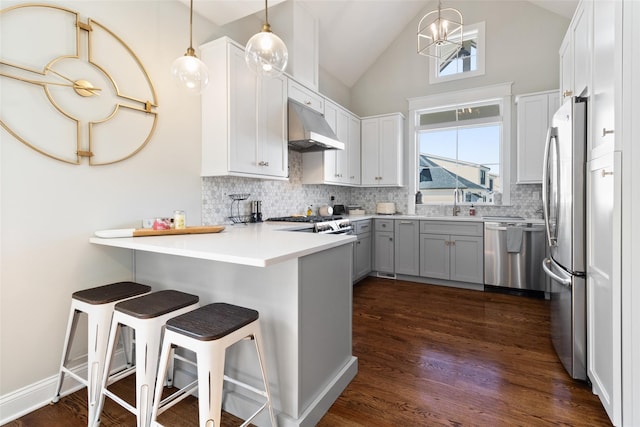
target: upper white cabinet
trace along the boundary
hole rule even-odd
[[[614,151],[615,147],[615,95],[616,84],[620,84],[622,73],[621,69],[622,63],[621,56],[622,43],[621,39],[622,2],[612,2],[594,1],[593,6],[593,44],[592,61],[593,69],[590,95],[591,105],[590,112],[591,134],[588,159],[594,159]]]
[[[288,97],[322,114],[325,114],[325,105],[324,98],[318,93],[300,84],[292,79],[288,79]]]
[[[593,4],[591,0],[587,0],[579,3],[560,49],[560,86],[561,94],[563,98],[571,96],[580,96],[588,94],[591,69],[591,56],[592,24],[591,26]]]
[[[363,186],[402,186],[402,176],[404,117],[401,113],[390,114],[363,118],[361,124],[361,173]]]
[[[324,103],[324,116],[339,141],[345,144],[345,150],[328,150],[320,152],[303,153],[303,172],[302,183],[307,184],[319,184],[324,183],[342,185],[360,185],[360,119],[348,111],[327,99]]]
[[[286,179],[288,175],[287,108],[287,77],[265,79],[261,78],[249,70],[245,63],[243,47],[224,37],[201,46],[201,57],[209,69],[210,82],[202,96],[202,176],[239,176],[278,179]]]
[[[517,96],[516,100],[517,106],[517,183],[542,183],[542,177],[544,149],[547,131],[553,115],[560,105],[560,96],[557,90]]]

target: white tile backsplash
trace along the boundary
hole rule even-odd
[[[373,213],[377,202],[395,202],[397,211],[403,213],[407,213],[409,196],[406,188],[362,188],[327,185],[302,185],[302,156],[299,152],[289,151],[289,181],[255,179],[238,177],[202,177],[202,225],[229,224],[231,201],[229,194],[246,193],[251,194],[247,200],[240,202],[240,215],[250,214],[251,200],[262,200],[263,220],[272,217],[306,213],[307,206],[312,205],[314,215],[320,206],[329,204],[331,195],[335,197],[335,204],[359,205],[368,213]],[[476,206],[476,216],[489,215],[517,215],[529,218],[539,218],[542,205],[540,200],[541,186],[533,184],[511,186],[511,206]],[[440,205],[417,205],[415,214],[430,216],[450,215],[452,206]],[[463,205],[461,215],[468,215],[468,208]],[[233,215],[239,214],[234,210]]]

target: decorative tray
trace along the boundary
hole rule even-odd
[[[226,227],[217,225],[215,226],[189,226],[184,229],[169,229],[165,230],[143,229],[117,229],[96,231],[94,234],[98,237],[107,238],[132,237],[158,236],[167,235],[195,234],[216,233],[223,231]]]

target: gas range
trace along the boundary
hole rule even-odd
[[[345,219],[339,216],[326,217],[322,216],[290,216],[288,217],[280,217],[270,218],[265,221],[270,222],[285,222],[308,223],[314,224],[312,227],[294,230],[291,231],[302,231],[326,234],[351,234],[353,229],[349,219]]]

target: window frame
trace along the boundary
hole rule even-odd
[[[419,140],[418,133],[425,128],[419,125],[419,114],[425,110],[466,104],[479,103],[493,99],[502,102],[502,131],[501,138],[502,142],[500,163],[502,192],[500,200],[496,200],[495,205],[510,205],[511,172],[514,162],[512,154],[513,137],[512,132],[512,81],[501,84],[414,98],[408,99],[409,108],[408,123],[409,136],[408,141],[408,155],[406,160],[409,189],[408,204],[408,214],[416,214],[415,195],[419,188]],[[441,203],[428,205],[432,206],[446,206],[451,204]],[[486,178],[491,180],[490,175]]]
[[[485,21],[484,21],[467,26],[465,25],[463,30],[465,34],[476,31],[478,35],[476,48],[477,52],[476,58],[477,64],[477,69],[475,70],[464,72],[460,72],[444,76],[439,76],[438,71],[439,59],[437,58],[431,57],[429,61],[429,83],[434,84],[484,75],[485,73],[485,58],[486,54],[485,31]]]

